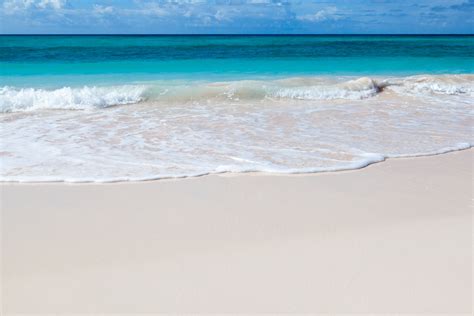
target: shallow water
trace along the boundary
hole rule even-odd
[[[294,173],[354,169],[391,157],[432,154],[471,147],[472,140],[472,107],[474,96],[473,76],[468,75],[445,76],[421,76],[401,78],[292,78],[270,81],[249,81],[177,84],[164,86],[157,84],[96,89],[92,88],[65,89],[61,91],[27,90],[15,89],[1,95],[5,112],[1,117],[2,181],[106,181],[139,180],[201,175],[210,173],[259,171],[282,173]]]
[[[201,175],[210,173],[259,171],[282,173],[316,172],[359,168],[386,158],[433,154],[470,147],[473,142],[472,126],[474,97],[474,36],[208,36],[0,36],[0,181],[105,181],[140,180]]]

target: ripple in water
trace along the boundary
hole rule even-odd
[[[65,88],[54,90],[26,89],[4,87],[0,90],[1,128],[0,133],[1,181],[127,181],[189,176],[223,172],[250,172],[299,173],[354,169],[391,157],[433,154],[470,147],[472,142],[473,75],[447,75],[442,76],[421,76],[402,78],[346,78],[324,77],[291,78],[282,80],[217,82],[157,82],[131,86]]]

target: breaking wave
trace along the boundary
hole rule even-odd
[[[8,86],[0,88],[0,112],[10,112],[29,111],[45,109],[89,110],[91,109],[104,108],[116,105],[130,104],[140,102],[143,98],[144,86],[138,86],[127,85],[123,86],[103,87],[87,87],[77,88],[65,87],[54,90],[50,90],[30,88],[13,88]]]
[[[0,181],[34,182],[38,181],[97,182],[140,180],[194,176],[212,173],[237,172],[303,173],[355,169],[389,158],[429,155],[470,148],[474,143],[472,128],[474,115],[472,111],[474,75],[428,76],[369,78],[306,77],[266,80],[246,80],[223,82],[210,82],[156,81],[143,84],[100,87],[67,87],[54,90],[6,87],[0,88],[0,147]],[[5,113],[24,111],[28,114]],[[142,105],[130,105],[142,101]]]
[[[447,75],[431,76],[427,75],[425,76],[416,76],[410,77],[400,80],[396,80],[390,83],[397,92],[402,92],[414,94],[434,94],[459,95],[474,96],[474,75]]]
[[[158,102],[175,103],[209,101],[236,101],[274,99],[313,100],[333,100],[337,99],[358,100],[374,97],[388,88],[398,93],[411,95],[416,94],[438,94],[474,96],[474,75],[456,75],[430,76],[426,75],[402,78],[378,79],[373,79],[366,77],[343,81],[332,78],[305,77],[276,80],[245,80],[237,81],[204,83],[200,82],[180,83],[159,82],[150,84],[111,86],[106,87],[86,86],[78,88],[66,87],[53,90],[30,88],[18,88],[6,86],[0,88],[0,112],[4,113],[9,112],[30,111],[47,109],[80,110],[91,110],[105,108],[117,105],[133,104],[146,100]]]

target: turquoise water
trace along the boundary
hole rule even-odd
[[[301,173],[356,169],[387,158],[437,154],[471,147],[474,142],[472,131],[474,95],[474,36],[0,36],[0,181],[123,181],[183,177],[225,172]]]
[[[282,77],[316,75],[393,75],[474,73],[474,36],[0,36],[0,85],[27,86],[55,86],[112,83],[125,83],[138,81],[175,78],[217,80],[224,78],[247,78]]]

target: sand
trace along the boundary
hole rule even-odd
[[[473,149],[438,156],[389,160],[357,171],[291,176],[265,175],[218,175],[195,178],[134,183],[99,184],[1,184],[2,287],[3,311],[7,313],[140,313],[164,312],[231,313],[289,312],[300,313],[421,313],[470,314],[472,310],[472,245]]]

